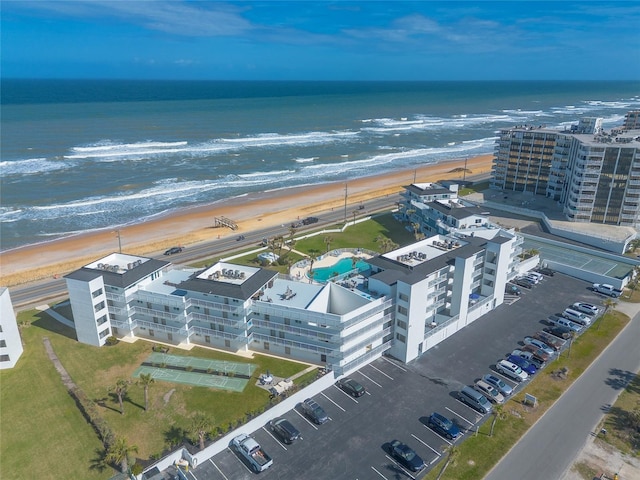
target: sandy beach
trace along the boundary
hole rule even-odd
[[[344,205],[345,181],[306,187],[299,187],[249,195],[210,205],[176,212],[144,223],[123,227],[119,231],[123,252],[154,257],[173,245],[187,246],[231,236],[261,228],[283,224]],[[65,274],[104,255],[118,250],[118,239],[115,230],[88,233],[0,253],[0,285],[11,286]],[[347,182],[348,205],[399,192],[403,186],[413,183],[429,182],[446,179],[462,179],[462,170],[466,161],[460,160],[352,180]],[[475,175],[490,172],[493,155],[485,155],[466,160],[467,175]],[[235,232],[227,228],[213,228],[215,217],[225,217],[234,221],[239,227]]]

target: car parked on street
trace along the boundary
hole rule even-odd
[[[481,393],[490,401],[497,404],[503,404],[505,400],[504,396],[494,387],[480,379],[474,384],[474,388]]]
[[[513,392],[513,388],[498,377],[492,374],[485,374],[482,378],[483,380],[498,389],[499,392],[505,397],[510,396]]]
[[[328,421],[329,418],[324,409],[316,402],[312,398],[308,398],[301,402],[300,406],[304,414],[316,424],[320,425]]]
[[[512,354],[507,357],[508,361],[518,366],[525,372],[530,375],[534,375],[537,372],[538,368],[526,359],[521,356]]]
[[[524,381],[528,379],[529,375],[525,372],[518,366],[506,360],[501,360],[497,362],[496,367],[497,371],[506,376],[518,382]]]
[[[441,435],[451,440],[455,440],[460,434],[460,431],[458,427],[453,421],[446,417],[434,411],[429,418],[428,425],[431,428]]]
[[[359,383],[353,379],[348,377],[339,380],[338,385],[344,392],[356,398],[361,396],[366,393],[366,389]]]
[[[300,433],[287,419],[283,418],[278,418],[271,421],[267,424],[276,437],[281,441],[286,444],[292,444],[296,439],[300,438]]]
[[[393,440],[390,444],[390,452],[392,457],[394,458],[406,468],[413,472],[417,472],[421,470],[425,467],[425,463],[412,448],[398,440]]]
[[[542,350],[551,355],[551,354],[555,353],[555,349],[548,345],[544,342],[536,338],[527,336],[523,340],[524,344],[527,345],[532,345]]]

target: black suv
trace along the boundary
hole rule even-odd
[[[366,392],[365,388],[361,384],[354,380],[348,377],[346,377],[338,381],[338,386],[345,392],[350,395],[354,397],[359,397],[365,394]]]
[[[164,255],[170,255],[180,253],[183,251],[182,247],[177,247],[177,246],[169,249],[164,252]]]
[[[283,443],[288,444],[293,443],[296,439],[300,438],[300,432],[287,420],[283,418],[278,418],[269,422],[269,426],[272,431]]]
[[[326,413],[323,408],[312,399],[308,398],[303,401],[300,406],[304,414],[308,416],[313,422],[319,425],[324,423],[328,421],[328,417]]]

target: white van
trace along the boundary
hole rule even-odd
[[[585,314],[575,310],[568,308],[564,310],[562,315],[566,318],[574,322],[584,326],[589,326],[591,323],[591,318]]]
[[[536,278],[539,283],[544,277],[544,275],[534,271],[533,271],[526,272],[525,276],[530,276]]]

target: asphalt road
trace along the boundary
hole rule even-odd
[[[523,480],[559,479],[571,465],[604,414],[615,401],[620,392],[640,369],[640,354],[638,348],[640,341],[640,313],[636,315],[625,329],[543,417],[526,434],[484,479],[487,480],[503,480],[516,478]]]

